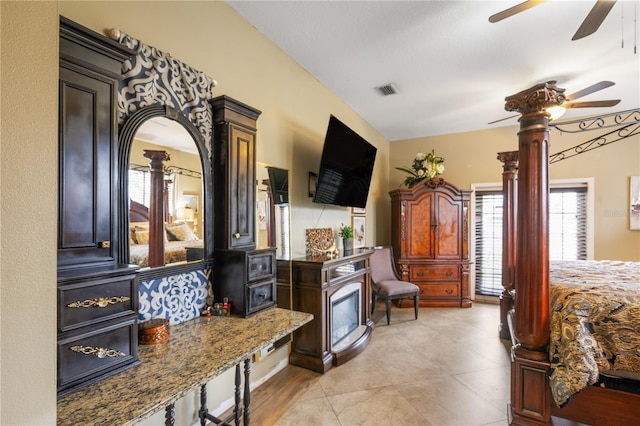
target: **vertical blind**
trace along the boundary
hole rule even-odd
[[[475,196],[475,280],[476,294],[492,296],[499,296],[502,291],[502,229],[503,195],[501,191],[487,191],[477,190]],[[587,258],[587,187],[558,187],[550,189],[549,206],[549,260],[583,260]]]
[[[150,205],[150,171],[139,168],[129,168],[128,180],[129,198],[134,201],[149,207]],[[167,207],[170,214],[174,211],[174,178],[165,181],[165,183],[168,195],[168,201],[169,205]]]

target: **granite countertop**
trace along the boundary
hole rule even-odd
[[[178,325],[170,326],[170,337],[168,341],[155,345],[139,345],[139,357],[141,364],[72,393],[58,400],[57,407],[57,425],[88,425],[92,424],[127,425],[134,424],[154,414],[187,394],[196,390],[223,372],[312,320],[313,315],[279,308],[270,308],[249,318],[229,317],[201,317]]]

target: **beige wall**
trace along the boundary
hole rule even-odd
[[[595,184],[594,259],[640,260],[640,231],[629,231],[629,176],[640,176],[640,134],[633,137],[550,165],[550,180],[593,177]],[[508,126],[490,130],[446,135],[392,142],[390,158],[391,169],[389,184],[390,190],[402,184],[405,174],[393,167],[410,165],[417,152],[428,152],[433,149],[446,160],[444,178],[462,188],[469,188],[474,183],[501,182],[502,165],[496,158],[496,152],[518,150],[518,126]],[[560,133],[554,129],[550,135],[550,154],[567,149],[610,131],[610,129],[576,134]]]
[[[1,138],[0,219],[0,346],[0,425],[55,425],[56,395],[56,254],[57,123],[58,5],[54,2],[13,2],[1,1],[0,5],[1,33],[1,89],[0,134]]]

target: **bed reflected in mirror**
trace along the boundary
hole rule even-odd
[[[132,142],[129,157],[128,183],[129,209],[129,262],[143,267],[157,267],[204,259],[204,245],[203,234],[205,227],[204,218],[202,165],[197,145],[190,134],[179,122],[163,117],[154,117],[145,121],[137,130]]]

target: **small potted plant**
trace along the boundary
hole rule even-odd
[[[348,225],[341,224],[341,226],[339,229],[339,234],[343,241],[343,248],[344,254],[350,254],[352,250],[353,235],[353,230],[352,226]]]

